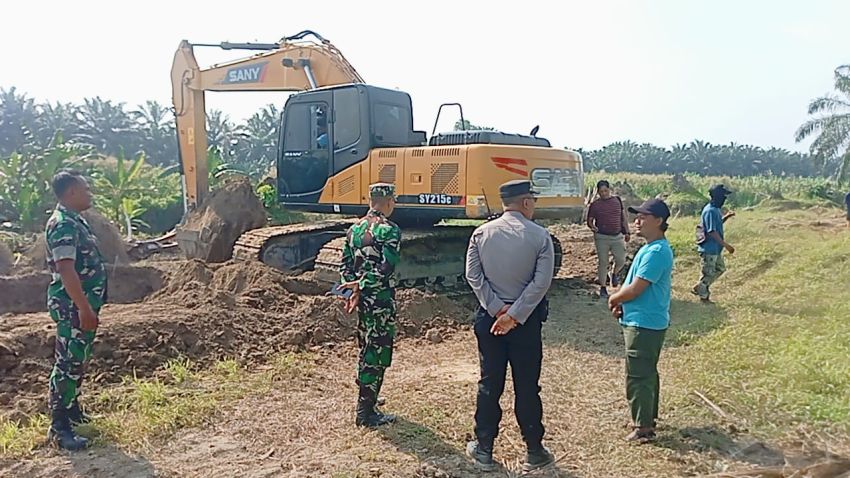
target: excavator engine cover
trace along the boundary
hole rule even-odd
[[[441,133],[431,137],[429,143],[430,146],[439,146],[481,144],[515,145],[526,146],[551,147],[550,143],[547,139],[524,135],[506,133],[495,131],[490,131],[476,130],[474,131],[464,131]]]

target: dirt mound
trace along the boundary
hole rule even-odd
[[[200,364],[207,364],[223,358],[234,358],[244,363],[261,363],[277,352],[310,346],[337,344],[353,340],[357,333],[357,315],[343,313],[337,299],[324,295],[328,287],[305,276],[288,276],[261,263],[231,261],[220,264],[207,264],[197,259],[174,264],[168,271],[166,280],[157,275],[163,287],[139,303],[116,304],[114,299],[101,313],[102,321],[88,373],[93,384],[112,383],[131,373],[141,376],[150,376],[169,359],[183,357]],[[44,385],[50,372],[55,329],[52,321],[43,313],[6,317],[0,323],[0,405],[13,404],[8,410],[14,418],[42,410]],[[425,337],[432,342],[440,342],[461,324],[470,324],[473,304],[418,290],[404,290],[397,293],[398,308],[397,327],[399,337]],[[31,301],[38,300],[43,311],[43,290],[49,277],[42,273],[18,279],[17,288],[8,297],[27,297]],[[124,290],[123,295],[135,291],[138,295],[125,298],[138,300],[143,292],[153,287],[149,279],[128,276],[148,268],[118,267],[126,276],[116,281]],[[7,300],[6,285],[0,281],[0,301]],[[2,310],[9,311],[11,305],[3,303]]]
[[[94,209],[90,209],[81,214],[89,224],[98,240],[98,246],[101,253],[107,262],[111,264],[127,264],[130,262],[127,252],[127,247],[117,227],[105,217]]]
[[[673,192],[682,193],[695,196],[706,199],[702,192],[701,192],[692,185],[684,175],[678,173],[672,176],[671,180]]]
[[[184,224],[178,227],[178,241],[187,257],[201,259],[207,262],[223,262],[232,258],[232,249],[237,239],[246,231],[266,226],[266,215],[264,207],[255,194],[247,178],[233,178],[211,194],[198,209],[189,214]]]
[[[107,263],[114,264],[129,264],[130,260],[127,251],[127,247],[117,227],[106,218],[94,209],[89,209],[81,214],[89,224],[98,241],[99,250]],[[44,234],[39,234],[33,246],[27,251],[26,255],[33,267],[40,269],[46,268],[46,240]]]
[[[228,261],[222,264],[209,264],[193,259],[172,271],[166,285],[148,300],[153,303],[174,303],[190,309],[226,309],[254,320],[258,317],[264,317],[278,324],[285,324],[287,331],[282,341],[291,345],[317,344],[342,341],[356,335],[356,317],[343,312],[337,299],[324,295],[328,287],[307,277],[292,277],[259,262]],[[472,307],[447,297],[416,290],[402,290],[397,293],[398,313],[398,330],[400,336],[419,336],[434,328],[448,328],[467,322]]]
[[[14,256],[10,248],[4,243],[0,241],[0,275],[8,274],[11,270],[15,262]]]
[[[50,279],[50,275],[44,272],[34,272],[32,273],[0,277],[0,313],[24,313],[40,311],[46,311],[46,292]]]
[[[29,313],[46,311],[46,291],[51,279],[50,274],[42,271],[38,271],[12,276],[0,277],[0,314],[13,313]],[[151,267],[111,266],[108,269],[108,302],[126,304],[140,301],[152,293],[160,289],[163,284],[162,272]]]

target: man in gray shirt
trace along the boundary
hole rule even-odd
[[[491,470],[496,467],[492,457],[493,444],[498,433],[502,412],[499,401],[504,389],[507,367],[510,362],[516,396],[515,409],[517,420],[528,449],[527,460],[523,470],[529,471],[541,468],[553,462],[555,458],[541,445],[544,432],[539,382],[542,359],[541,327],[548,315],[548,302],[545,296],[551,284],[555,259],[552,240],[547,230],[532,221],[536,200],[530,181],[507,182],[499,188],[505,212],[502,216],[477,228],[470,239],[466,261],[466,277],[480,304],[475,319],[474,329],[478,344],[481,375],[475,412],[475,433],[477,440],[468,444],[467,451],[480,469]]]

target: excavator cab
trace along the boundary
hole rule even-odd
[[[281,120],[277,168],[279,201],[288,208],[322,212],[343,212],[340,205],[320,204],[320,199],[329,179],[354,165],[363,163],[373,149],[425,145],[427,133],[413,130],[412,101],[407,93],[361,84],[351,84],[308,91],[291,96],[285,105]],[[360,206],[346,212],[359,213]]]

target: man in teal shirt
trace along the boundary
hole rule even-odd
[[[637,215],[635,226],[638,235],[644,238],[647,242],[636,255],[622,289],[609,297],[609,307],[623,328],[626,353],[626,392],[629,403],[634,429],[627,437],[627,441],[647,441],[655,438],[655,424],[658,414],[660,384],[657,366],[666,331],[669,325],[669,313],[671,297],[671,278],[674,258],[672,250],[665,236],[670,210],[662,200],[652,199],[637,208],[629,208],[629,212]]]
[[[729,254],[733,254],[735,250],[733,246],[725,241],[724,224],[728,219],[734,216],[734,211],[723,216],[722,209],[728,196],[733,193],[722,184],[718,184],[709,189],[710,202],[702,209],[697,247],[701,260],[701,276],[698,283],[692,288],[692,293],[700,297],[703,303],[710,303],[710,287],[726,270],[726,265],[722,255],[724,248]]]

